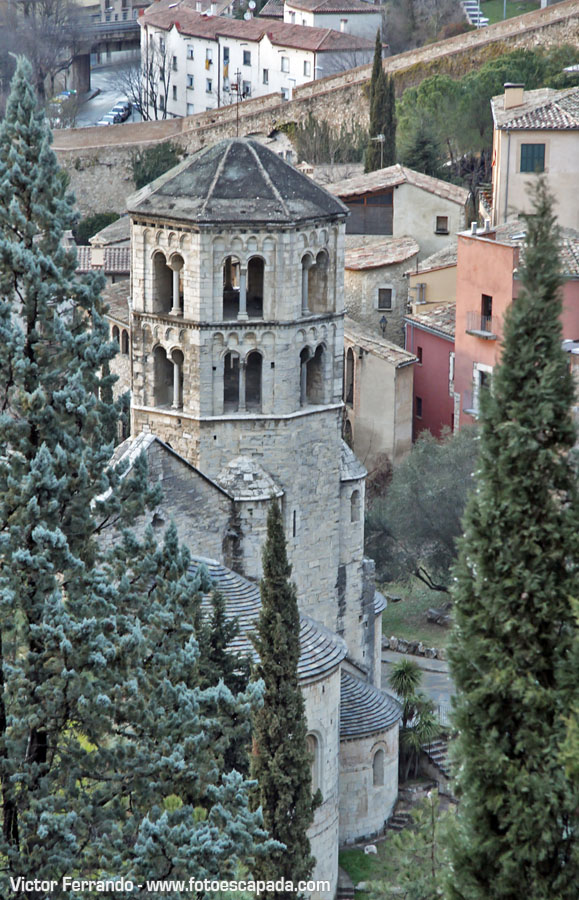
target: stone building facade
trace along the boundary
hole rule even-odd
[[[342,413],[344,225],[347,212],[343,204],[259,143],[239,138],[209,147],[128,199],[132,253],[130,307],[131,385],[131,438],[119,446],[115,459],[132,462],[141,451],[148,456],[150,477],[163,485],[164,500],[148,521],[160,529],[172,518],[191,551],[210,560],[232,614],[245,621],[240,599],[253,591],[256,604],[268,507],[273,497],[280,499],[302,621],[310,622],[312,631],[302,647],[302,678],[315,776],[324,798],[309,836],[318,864],[314,878],[327,878],[333,887],[324,896],[334,896],[337,884],[337,851],[341,835],[346,840],[380,831],[396,800],[396,784],[376,785],[371,779],[375,745],[359,752],[359,790],[370,794],[367,814],[343,831],[341,824],[340,720],[351,701],[344,693],[341,677],[346,664],[351,681],[372,687],[370,706],[392,766],[397,761],[398,706],[380,690],[380,644],[383,598],[375,592],[373,563],[363,557],[365,470],[341,438]]]

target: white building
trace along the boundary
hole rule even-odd
[[[370,62],[374,51],[374,43],[356,35],[263,19],[240,20],[197,13],[194,2],[176,4],[166,0],[157,0],[140,18],[142,63],[154,86],[146,85],[150,105],[167,112],[168,117],[183,117],[237,102],[238,97],[255,97],[278,92],[286,99],[290,100],[293,88],[318,78]]]
[[[286,0],[283,9],[283,22],[311,27],[328,28],[342,32],[366,38],[370,40],[375,40],[377,31],[382,31],[382,8],[361,0]]]

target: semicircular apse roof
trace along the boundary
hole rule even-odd
[[[340,729],[340,740],[349,740],[362,737],[381,732],[396,724],[401,717],[401,711],[399,703],[391,696],[370,684],[362,681],[346,672],[342,671],[341,676]]]
[[[341,201],[262,144],[254,140],[243,138],[235,138],[221,141],[196,153],[127,199],[127,208],[130,213],[178,220],[208,225],[230,224],[257,225],[283,225],[318,219],[348,216],[348,209]]]
[[[261,600],[259,587],[216,561],[201,557],[196,557],[191,560],[190,571],[195,574],[204,567],[215,589],[220,591],[225,599],[227,618],[237,618],[239,625],[239,632],[232,642],[231,649],[240,655],[248,655],[258,658],[250,638],[251,632],[255,629],[261,606]],[[298,676],[301,682],[315,681],[334,671],[347,654],[347,647],[344,641],[307,615],[300,613],[300,658],[298,664]],[[204,595],[204,604],[209,605],[209,595]]]

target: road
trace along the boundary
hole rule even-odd
[[[78,114],[76,123],[76,127],[85,127],[94,125],[119,101],[127,98],[119,84],[122,78],[122,73],[135,63],[123,62],[94,68],[91,73],[91,83],[92,91],[100,90],[97,95],[83,103]],[[140,117],[135,111],[127,121],[140,121]]]

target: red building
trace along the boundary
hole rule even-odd
[[[413,427],[413,441],[424,430],[429,430],[435,437],[440,437],[444,427],[454,430],[454,365],[455,303],[442,303],[430,307],[423,312],[406,315],[404,319],[405,327],[405,348],[416,356],[418,361],[414,368]]]
[[[499,359],[505,312],[516,297],[519,289],[518,270],[521,255],[524,251],[525,224],[519,220],[483,232],[458,234],[458,247],[456,303],[455,366],[454,388],[455,392],[455,418],[459,409],[460,425],[475,422],[478,414],[480,391],[490,384],[493,369]],[[575,341],[579,339],[579,234],[564,228],[560,248],[564,274],[562,323],[563,338]]]

